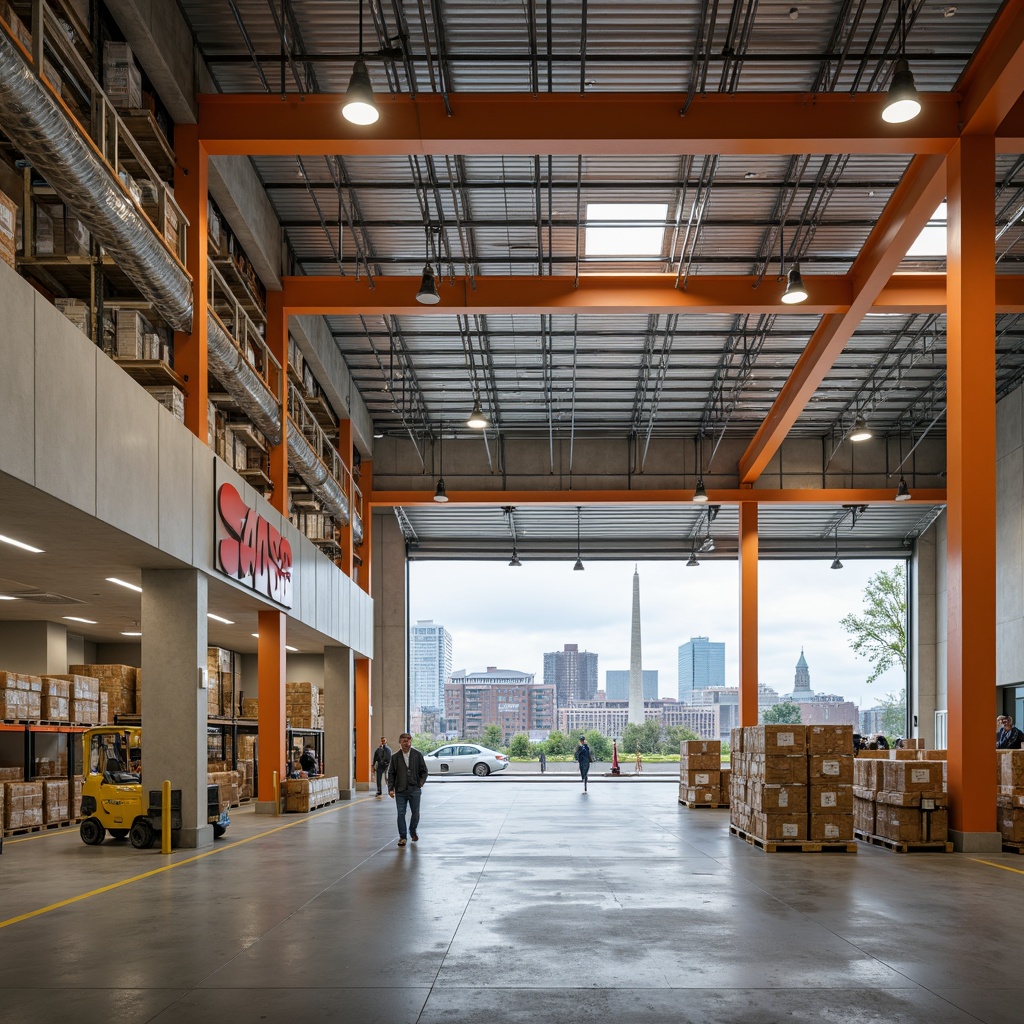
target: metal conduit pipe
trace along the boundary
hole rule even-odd
[[[354,538],[358,545],[363,539],[362,521],[358,515],[350,516],[349,502],[340,484],[330,473],[323,462],[301,432],[297,430],[289,430],[287,434],[287,444],[291,465],[313,492],[324,504],[326,508],[343,526],[352,522]]]
[[[141,292],[175,330],[189,333],[192,329],[193,309],[191,284],[186,273],[169,254],[163,242],[114,179],[105,163],[85,140],[24,59],[8,35],[0,31],[0,117],[7,135],[114,259]]]

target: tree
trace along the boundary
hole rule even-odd
[[[511,737],[508,749],[509,758],[526,759],[532,757],[533,751],[532,745],[526,733],[517,733]]]
[[[412,745],[423,753],[428,753],[439,747],[443,741],[436,740],[432,735],[425,733],[417,733],[413,738]]]
[[[572,747],[576,745],[559,730],[552,730],[544,744],[548,756],[559,756],[571,753]]]
[[[634,754],[638,752],[644,754],[651,754],[660,752],[663,739],[661,722],[655,719],[647,719],[641,726],[630,722],[625,726],[619,746],[621,754]]]
[[[496,750],[501,749],[503,736],[501,728],[496,724],[488,724],[484,727],[483,736],[481,742],[483,746]]]
[[[871,683],[896,663],[906,670],[907,624],[906,583],[903,566],[897,566],[891,571],[880,571],[871,577],[865,587],[863,596],[864,606],[862,615],[850,614],[840,620],[840,624],[852,638],[849,642],[852,649],[859,656],[867,658],[872,663],[872,670],[866,682]]]
[[[905,736],[907,732],[907,721],[906,690],[901,692],[888,694],[879,702],[879,706],[883,709],[881,718],[882,730],[887,737],[891,739],[897,736]]]
[[[592,759],[598,761],[606,761],[610,762],[612,758],[612,747],[611,740],[606,736],[596,730],[590,730],[585,733],[587,742],[591,749]]]
[[[763,714],[763,722],[770,724],[801,724],[801,710],[798,704],[788,701],[784,701],[767,708]]]
[[[680,746],[683,741],[696,740],[702,739],[699,735],[689,728],[682,725],[674,725],[668,727],[665,731],[665,739],[662,752],[668,754],[680,754]]]

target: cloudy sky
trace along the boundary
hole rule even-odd
[[[677,697],[677,648],[697,635],[725,643],[726,685],[738,684],[738,568],[734,561],[705,561],[693,569],[679,562],[587,562],[585,572],[573,572],[571,562],[527,562],[515,569],[502,562],[411,562],[410,567],[410,621],[427,620],[446,626],[453,639],[453,670],[484,671],[489,666],[535,673],[537,682],[543,680],[543,654],[571,643],[598,654],[599,685],[603,687],[607,669],[628,669],[633,570],[636,563],[640,577],[643,668],[659,670],[659,695]],[[783,693],[792,692],[796,663],[803,647],[814,691],[839,694],[865,708],[875,706],[879,697],[903,688],[903,671],[895,668],[868,686],[869,663],[853,653],[839,619],[848,613],[862,611],[864,586],[874,573],[897,564],[889,561],[847,559],[842,570],[830,570],[830,561],[761,561],[760,570],[759,668],[761,681]]]

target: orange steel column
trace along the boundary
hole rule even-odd
[[[371,747],[370,728],[371,660],[363,658],[355,658],[355,667],[353,725],[355,740],[355,756],[354,777],[357,784],[362,783],[369,785],[371,772]]]
[[[269,349],[281,366],[280,384],[281,414],[281,439],[278,445],[269,447],[269,472],[272,488],[269,498],[270,504],[286,518],[289,513],[287,438],[288,420],[286,412],[288,405],[287,357],[288,327],[282,292],[267,292],[267,323],[266,342]]]
[[[357,575],[357,583],[367,594],[371,593],[372,547],[372,515],[370,499],[372,495],[373,485],[373,467],[371,461],[364,461],[361,465],[361,474],[360,481],[363,498],[363,539],[359,549],[361,562]]]
[[[208,155],[199,140],[197,125],[180,124],[175,126],[175,147],[177,158],[175,174],[175,197],[189,223],[186,238],[186,268],[191,276],[193,288],[193,322],[191,334],[174,332],[174,368],[185,382],[185,424],[203,443],[208,443],[208,361],[207,303],[208,293],[207,224],[207,205]]]
[[[948,156],[947,406],[947,601],[948,779],[951,829],[966,833],[992,833],[997,829],[992,787],[995,769],[993,719],[996,712],[995,540],[996,500],[994,207],[995,149],[992,137],[967,137],[956,144]]]
[[[349,523],[340,527],[338,531],[340,535],[341,561],[341,569],[349,578],[353,577],[353,542],[354,532],[353,527],[356,511],[355,495],[348,486],[348,481],[343,481],[349,501]],[[351,474],[354,463],[351,419],[339,420],[337,447],[342,462]]]
[[[739,504],[739,607],[740,611],[739,634],[739,722],[741,726],[756,725],[758,721],[758,570],[759,547],[758,542],[758,504],[753,501],[746,501]]]
[[[258,612],[258,800],[257,811],[270,814],[275,808],[277,794],[273,794],[273,776],[276,772],[279,779],[285,779],[287,772],[285,741],[286,615],[273,609]]]

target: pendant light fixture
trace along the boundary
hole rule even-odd
[[[573,566],[574,571],[583,571],[585,568],[581,560],[580,547],[581,510],[580,506],[576,506],[577,516],[577,558],[574,567]]]
[[[691,501],[698,503],[707,503],[708,497],[704,484],[703,477],[703,435],[702,431],[698,433],[698,481]]]
[[[840,560],[838,546],[838,524],[835,529],[835,557],[830,568],[834,570],[843,568],[843,564]]]
[[[870,439],[873,435],[864,418],[862,417],[857,417],[853,427],[848,436],[849,440],[856,442],[861,442]]]
[[[443,435],[439,432],[438,446],[439,450],[439,475],[433,500],[439,503],[447,503],[449,500],[447,496],[443,475]]]
[[[522,564],[520,560],[517,552],[517,548],[514,541],[512,557],[508,565],[511,567],[521,567]]]
[[[434,274],[429,261],[424,266],[420,287],[415,297],[417,302],[427,305],[434,305],[440,303],[440,297],[437,291]]]
[[[922,108],[911,69],[905,55],[906,49],[906,17],[904,0],[898,0],[898,14],[899,56],[893,66],[893,73],[882,117],[887,123],[898,124],[907,122],[917,116]]]
[[[343,117],[352,124],[363,126],[375,123],[379,118],[379,111],[376,105],[366,64],[362,57],[363,47],[363,6],[360,0],[359,9],[359,49],[360,57],[355,61],[342,108]]]
[[[799,267],[799,260],[793,264],[787,275],[787,284],[781,299],[784,304],[790,305],[802,303],[808,299],[808,293],[803,282]],[[785,272],[784,226],[780,224],[780,273]]]
[[[466,422],[466,426],[473,429],[482,430],[486,429],[489,425],[489,420],[483,412],[479,398],[477,398],[472,411]]]
[[[910,500],[911,496],[906,480],[902,475],[899,480],[898,487],[894,500],[901,502]]]
[[[700,564],[696,556],[695,548],[691,545],[691,553],[689,559],[686,563],[686,567],[699,567]]]

